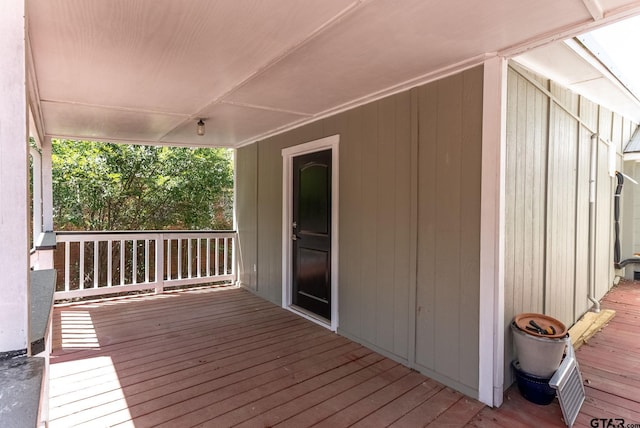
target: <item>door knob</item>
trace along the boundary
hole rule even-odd
[[[298,239],[297,235],[293,234],[292,234],[291,238],[294,242],[295,241]]]

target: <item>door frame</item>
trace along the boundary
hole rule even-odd
[[[335,331],[338,327],[338,258],[339,238],[338,234],[339,192],[339,134],[331,136],[290,147],[282,149],[283,164],[282,235],[282,307],[295,313],[313,322]],[[322,151],[332,149],[331,206],[331,317],[330,322],[298,307],[292,305],[292,253],[291,226],[293,219],[293,158],[300,155]]]

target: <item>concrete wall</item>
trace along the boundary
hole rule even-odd
[[[240,149],[237,153],[237,215],[240,244],[241,280],[244,285],[277,304],[281,303],[282,271],[282,149],[335,134],[340,134],[339,277],[339,332],[472,396],[477,396],[478,384],[479,250],[483,69],[477,68],[377,101]]]

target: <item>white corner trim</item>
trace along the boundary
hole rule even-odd
[[[282,307],[292,311],[303,317],[328,328],[333,331],[337,331],[339,323],[338,297],[339,223],[339,134],[331,136],[294,146],[282,149],[283,167],[282,234]],[[331,247],[331,305],[332,311],[330,324],[318,319],[292,306],[291,285],[291,271],[292,267],[291,252],[290,226],[292,222],[292,185],[293,157],[328,149],[332,149],[332,178]]]
[[[484,62],[482,152],[481,199],[480,289],[479,332],[479,400],[490,406],[501,406],[503,398],[504,368],[504,264],[505,147],[506,127],[506,96],[507,60],[501,57],[494,57]]]
[[[586,8],[592,17],[596,21],[601,20],[604,16],[604,14],[602,6],[598,0],[582,0]]]

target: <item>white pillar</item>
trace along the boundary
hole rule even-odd
[[[27,134],[28,124],[26,100],[25,45],[25,0],[3,1],[0,10],[0,57],[3,65],[0,69],[0,87],[3,91],[0,100],[0,180],[0,297],[0,353],[23,352],[28,348],[29,282],[28,169],[28,139]]]
[[[494,57],[484,62],[482,151],[481,202],[480,284],[479,333],[479,400],[490,406],[501,406],[503,399],[504,367],[504,207],[506,109],[506,95],[507,61],[501,57]]]
[[[42,165],[42,199],[43,221],[43,231],[54,231],[53,214],[53,202],[52,179],[52,144],[51,137],[45,136],[42,145],[41,161]]]

